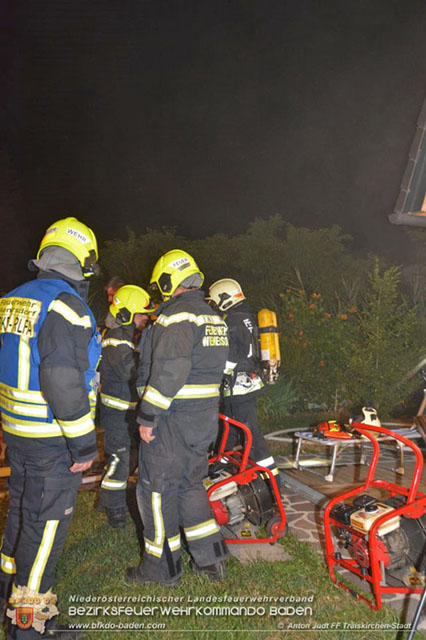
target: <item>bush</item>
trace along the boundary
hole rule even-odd
[[[104,317],[107,307],[103,287],[113,274],[121,276],[125,282],[147,287],[156,260],[165,252],[174,248],[180,248],[192,254],[205,276],[205,289],[217,279],[228,277],[238,280],[253,309],[262,308],[265,299],[277,297],[278,292],[294,284],[295,273],[325,294],[334,288],[334,284],[342,277],[355,279],[355,274],[365,274],[368,259],[354,259],[347,250],[351,238],[343,234],[337,226],[316,230],[295,227],[285,224],[279,215],[265,219],[257,219],[248,226],[247,232],[233,237],[222,234],[217,234],[197,240],[191,240],[178,235],[174,229],[149,230],[137,236],[131,229],[127,229],[127,240],[116,239],[105,242],[100,249],[102,276],[94,280],[90,293],[92,306],[98,319]]]
[[[205,274],[205,290],[216,278],[231,277],[239,281],[253,310],[266,306],[276,311],[281,335],[282,361],[282,376],[277,386],[267,391],[260,401],[260,414],[274,416],[285,415],[295,405],[295,409],[317,408],[335,412],[341,405],[357,412],[364,403],[375,401],[383,416],[401,405],[417,384],[417,380],[408,380],[407,372],[415,368],[424,353],[424,324],[415,302],[424,303],[423,288],[404,301],[400,291],[400,273],[398,267],[388,267],[381,273],[378,261],[371,257],[352,256],[348,249],[351,239],[336,226],[314,230],[287,225],[278,215],[265,220],[259,219],[250,224],[246,233],[233,237],[221,233],[194,241],[180,236],[173,229],[149,230],[139,236],[129,229],[127,239],[105,242],[100,252],[104,275],[95,281],[91,290],[91,303],[99,320],[105,315],[107,305],[103,285],[113,275],[121,275],[125,281],[147,288],[154,263],[165,252],[173,248],[181,248],[192,254]]]
[[[351,403],[358,406],[372,399],[384,415],[405,401],[408,396],[418,384],[417,379],[411,379],[409,374],[424,357],[424,326],[423,319],[415,306],[411,307],[404,301],[399,291],[400,269],[392,266],[381,274],[377,260],[369,277],[369,286],[362,307],[357,315],[356,333],[351,341],[345,345],[345,358],[347,363],[345,379],[346,386],[350,391]]]
[[[269,419],[277,419],[290,414],[297,401],[297,395],[292,381],[281,375],[275,385],[267,386],[263,392],[259,397],[257,405],[259,418],[262,422]]]
[[[345,406],[355,411],[372,400],[383,415],[400,405],[418,382],[408,379],[407,373],[420,361],[423,352],[424,332],[423,322],[415,307],[408,307],[399,293],[399,268],[391,267],[381,274],[377,260],[370,274],[364,296],[359,296],[358,305],[331,312],[339,295],[332,296],[332,302],[326,301],[319,292],[308,293],[305,289],[294,290],[290,289],[281,294],[281,303],[278,309],[281,338],[282,357],[286,373],[293,381],[302,407],[315,406],[336,411],[338,407]]]
[[[320,293],[315,292],[308,294],[304,289],[296,290],[287,289],[281,296],[281,306],[279,310],[279,322],[281,333],[281,344],[283,365],[287,376],[293,380],[301,409],[305,409],[313,405],[327,409],[332,407],[335,411],[339,405],[345,404],[346,388],[342,373],[346,367],[345,354],[354,335],[356,322],[356,307],[348,308],[345,313],[331,314]]]

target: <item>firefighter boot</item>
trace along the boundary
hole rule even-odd
[[[102,500],[102,494],[100,493],[94,503],[93,508],[96,512],[101,513],[105,513],[107,508]]]
[[[201,567],[196,564],[192,559],[189,564],[191,570],[195,573],[204,575],[210,579],[214,581],[224,579],[228,576],[227,575],[226,565],[224,561],[209,565]]]
[[[180,575],[174,577],[169,579],[155,580],[144,575],[141,565],[135,567],[130,567],[126,569],[125,576],[125,582],[130,585],[141,584],[158,584],[172,588],[178,585],[180,581]]]
[[[127,510],[121,507],[119,508],[107,508],[106,511],[109,525],[114,528],[119,529],[124,529],[126,525],[126,520]]]

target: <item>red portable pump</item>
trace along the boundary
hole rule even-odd
[[[252,441],[252,435],[248,426],[220,413],[219,418],[224,425],[217,454],[209,458],[209,476],[205,480],[208,496],[213,513],[224,534],[226,543],[231,544],[260,543],[273,543],[286,533],[286,518],[281,498],[274,475],[270,469],[260,466],[249,458]],[[244,431],[245,440],[243,451],[225,450],[230,428],[230,424]],[[266,526],[267,537],[254,537],[248,525],[253,525],[257,528],[262,525]]]
[[[333,498],[325,507],[324,520],[326,559],[332,581],[377,611],[382,605],[382,595],[386,593],[422,593],[424,586],[426,530],[426,494],[417,491],[423,468],[423,456],[417,445],[400,434],[380,426],[372,426],[354,422],[351,427],[370,441],[373,448],[372,458],[364,485]],[[377,437],[381,435],[391,436],[413,450],[416,463],[410,488],[405,488],[384,480],[374,479],[376,468],[380,453],[380,445]],[[333,569],[340,566],[348,570],[370,584],[374,600],[369,599],[337,580]],[[387,491],[389,497],[379,500],[367,493],[374,487]],[[411,574],[411,586],[405,585],[400,576]],[[389,577],[394,583],[399,582],[401,586],[389,586]],[[343,549],[349,550],[350,554],[343,558]]]

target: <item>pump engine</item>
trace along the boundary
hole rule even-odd
[[[381,609],[383,593],[422,593],[425,585],[426,507],[426,494],[417,490],[423,469],[423,456],[416,444],[396,431],[392,431],[377,424],[364,424],[353,421],[352,428],[371,443],[372,456],[364,483],[358,488],[349,490],[331,499],[324,508],[324,527],[326,556],[330,577],[333,582],[376,610]],[[415,457],[413,477],[409,487],[404,487],[390,481],[374,478],[380,454],[380,434],[392,438],[412,450]],[[338,579],[335,572],[335,567],[342,567],[370,584],[373,596],[373,600]],[[377,492],[381,497],[380,501],[372,494]]]
[[[426,542],[426,515],[414,520],[399,515],[388,520],[379,528],[378,533],[376,551],[387,573],[395,578],[403,581],[413,574],[413,568],[418,572],[424,573],[426,562],[424,554],[424,546]],[[331,510],[331,516],[334,520],[343,523],[347,528],[336,527],[336,532],[344,544],[345,548],[351,548],[354,558],[364,574],[370,569],[370,551],[365,537],[376,520],[385,514],[389,514],[404,503],[400,499],[390,498],[384,502],[380,502],[375,498],[367,494],[362,494],[355,499],[352,504],[339,503]]]
[[[257,464],[248,457],[251,445],[251,433],[247,426],[228,417],[220,415],[225,427],[218,453],[209,459],[209,475],[204,481],[213,513],[217,522],[222,529],[227,543],[262,542],[274,542],[286,533],[286,519],[281,497],[274,475],[270,469]],[[225,447],[230,423],[245,432],[245,445],[243,451],[225,451]],[[257,537],[260,525],[265,525],[267,537]]]

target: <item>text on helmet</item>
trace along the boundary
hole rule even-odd
[[[67,234],[72,236],[76,239],[83,244],[87,244],[90,240],[84,234],[77,230],[72,228],[68,227],[66,231]]]
[[[171,263],[170,262],[170,267],[171,267],[175,269],[180,269],[184,268],[190,264],[188,258],[184,257],[178,259]]]

